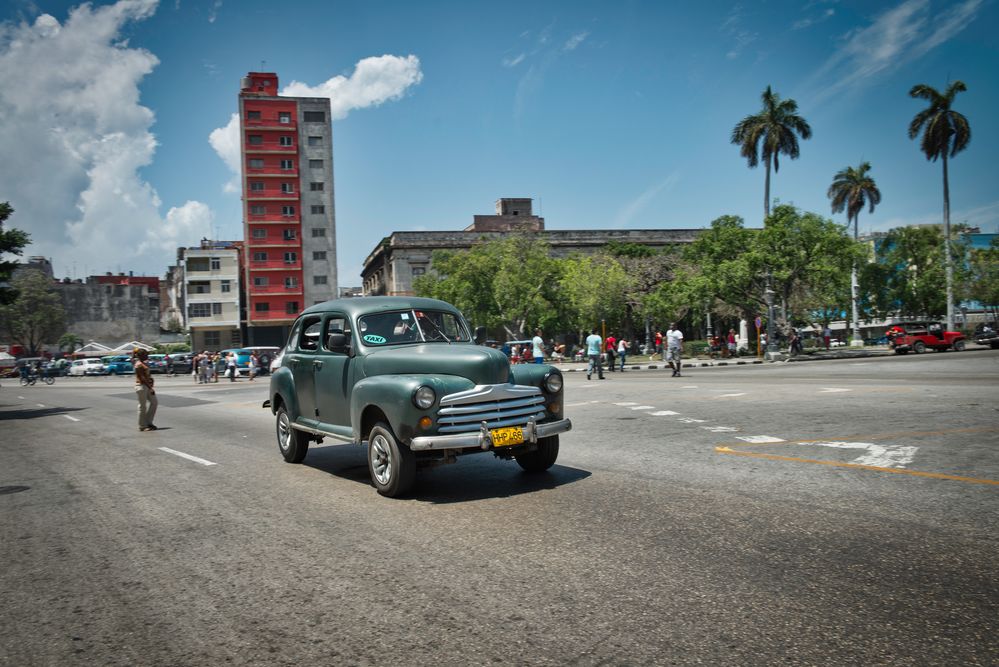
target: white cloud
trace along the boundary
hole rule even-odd
[[[589,31],[582,31],[571,36],[566,42],[562,48],[566,51],[571,51],[576,49],[589,35]]]
[[[613,227],[620,228],[630,224],[633,218],[643,210],[663,192],[669,192],[674,188],[680,177],[678,172],[673,172],[667,176],[664,180],[654,185],[629,202],[618,212],[613,222]]]
[[[293,81],[280,91],[281,95],[296,97],[325,97],[331,99],[331,114],[333,120],[343,119],[353,110],[375,106],[402,98],[410,87],[419,84],[423,77],[418,56],[412,55],[404,57],[385,55],[378,57],[369,57],[359,61],[350,77],[337,75],[315,86]],[[223,187],[224,192],[239,193],[239,179],[241,172],[239,125],[238,114],[233,114],[226,125],[210,132],[209,143],[234,175]]]
[[[338,75],[314,87],[294,80],[281,91],[282,95],[300,97],[328,97],[331,101],[331,112],[334,120],[343,119],[353,110],[373,106],[402,98],[410,87],[419,83],[423,79],[419,58],[413,55],[403,57],[385,55],[363,59],[357,63],[350,77]]]
[[[792,30],[798,30],[805,29],[823,22],[835,15],[835,10],[831,8],[828,8],[816,16],[812,16],[801,19],[793,23]]]
[[[140,252],[152,252],[175,253],[178,246],[191,245],[201,238],[214,238],[212,225],[215,219],[214,213],[205,203],[188,200],[183,206],[170,208],[163,223],[157,230],[147,230],[147,237],[140,245]]]
[[[984,0],[965,0],[959,3],[945,4],[941,10],[934,12],[930,0],[909,0],[881,14],[868,26],[854,30],[844,35],[841,45],[809,80],[808,86],[812,93],[811,106],[854,89],[870,84],[881,76],[921,57],[934,48],[952,38],[973,20]]]
[[[16,211],[10,223],[31,233],[32,243],[25,253],[51,256],[59,273],[72,261],[97,272],[114,267],[138,269],[158,274],[173,260],[168,253],[145,242],[164,233],[164,224],[158,213],[159,199],[154,188],[140,177],[139,170],[151,163],[157,143],[151,131],[154,114],[139,103],[139,83],[159,64],[156,56],[146,50],[129,47],[120,34],[125,25],[148,18],[157,10],[157,0],[121,0],[114,4],[95,7],[87,4],[72,9],[64,23],[44,13],[32,23],[0,24],[0,139],[7,155],[20,157],[0,162],[0,180],[10,192],[9,198]]]
[[[514,57],[507,57],[502,60],[502,65],[505,67],[514,67],[524,61],[526,57],[526,53],[523,52]]]
[[[742,6],[737,4],[732,9],[727,16],[720,27],[720,31],[727,35],[735,43],[726,53],[726,58],[732,60],[738,58],[746,48],[758,38],[758,33],[749,30],[743,27],[743,10]]]

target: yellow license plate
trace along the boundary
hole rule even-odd
[[[523,430],[519,427],[510,427],[506,428],[491,429],[490,433],[494,447],[500,447],[521,444],[524,442]]]

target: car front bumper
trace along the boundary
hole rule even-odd
[[[414,451],[422,451],[471,448],[476,447],[486,451],[493,448],[492,438],[489,430],[484,423],[477,432],[444,435],[424,436],[413,438],[410,444],[410,449]],[[536,423],[532,418],[523,428],[525,443],[535,443],[541,438],[548,437],[571,430],[572,426],[570,419],[564,419],[550,422]]]

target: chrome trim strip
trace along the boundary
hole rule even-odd
[[[510,415],[503,419],[478,419],[462,423],[441,423],[438,430],[442,434],[458,432],[468,432],[470,427],[477,423],[488,423],[486,428],[494,428],[519,425],[524,426],[532,419],[544,419],[547,414],[542,410],[522,414]]]
[[[477,385],[471,389],[444,396],[440,400],[440,406],[481,403],[493,400],[499,400],[522,398],[529,396],[541,394],[541,388],[523,385],[498,384],[496,385]]]
[[[449,435],[421,436],[413,439],[410,444],[410,449],[414,451],[424,451],[446,449],[455,449],[476,447],[487,450],[493,447],[488,434],[488,427],[484,431],[480,428],[477,432]],[[525,428],[525,437],[534,437],[528,442],[535,442],[541,438],[559,434],[571,430],[572,426],[570,419],[563,419],[553,422],[535,423],[532,419]]]
[[[294,429],[325,437],[328,437],[336,439],[340,441],[353,444],[355,442],[353,438],[330,432],[301,425],[293,422],[291,425]]]

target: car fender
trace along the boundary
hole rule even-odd
[[[290,369],[286,367],[280,367],[271,374],[269,389],[271,414],[276,414],[279,405],[283,404],[288,412],[293,423],[299,416],[299,404],[295,387],[294,377]]]
[[[547,400],[550,411],[560,418],[563,416],[563,401],[564,389],[556,394],[549,394],[543,382],[550,372],[562,373],[556,368],[548,364],[519,364],[511,367],[511,381],[515,384],[529,386],[540,387]]]
[[[435,419],[441,396],[473,388],[475,384],[466,378],[450,375],[391,374],[366,377],[354,385],[350,400],[351,406],[350,410],[353,438],[356,443],[362,441],[370,424],[364,424],[364,414],[371,407],[377,408],[384,415],[397,438],[407,444],[417,435],[417,423],[422,416],[429,416]],[[433,387],[437,397],[435,404],[426,410],[418,408],[412,401],[414,392],[423,384]]]

